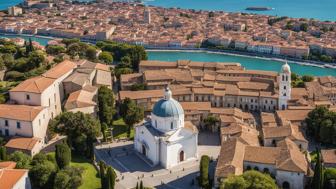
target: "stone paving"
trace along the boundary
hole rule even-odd
[[[165,169],[160,166],[152,167],[143,157],[133,150],[133,141],[128,141],[126,142],[122,142],[100,145],[96,146],[95,150],[97,161],[102,160],[115,168],[118,176],[116,187],[118,189],[123,189],[134,188],[137,182],[143,181],[144,185],[148,187],[153,187],[161,189],[198,189],[196,178],[199,170],[199,160],[197,159],[188,161],[176,167],[169,169]],[[214,159],[217,159],[220,149],[218,135],[210,133],[202,133],[199,137],[199,147],[198,145],[199,156],[207,154]],[[216,164],[215,160],[210,167],[210,174],[213,175],[213,171]]]

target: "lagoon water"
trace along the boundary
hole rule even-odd
[[[336,1],[334,0],[145,0],[145,4],[150,5],[166,7],[177,7],[186,9],[207,10],[211,10],[231,12],[244,12],[262,14],[276,15],[281,16],[286,16],[298,18],[313,18],[317,19],[324,20],[336,21]],[[274,10],[266,11],[246,11],[245,9],[252,6],[258,6],[274,8]]]
[[[153,0],[144,2],[147,4],[166,7],[176,7],[196,9],[235,11],[243,11],[248,6],[266,6],[273,7],[276,9],[265,13],[281,15],[286,15],[294,17],[305,17],[309,18],[312,17],[324,20],[336,20],[336,14],[335,10],[336,4],[336,0],[256,0]],[[279,71],[283,63],[278,61],[259,59],[251,57],[244,57],[219,54],[213,54],[202,52],[149,52],[148,55],[150,60],[172,61],[186,59],[194,61],[215,62],[237,62],[242,64],[245,68],[249,69],[260,70]],[[336,69],[315,67],[295,64],[290,64],[293,72],[302,75],[306,74],[318,76],[331,75],[336,77]],[[23,1],[21,0],[0,0],[0,9],[5,9],[9,6],[15,5]],[[26,40],[31,39],[38,42],[42,45],[46,45],[49,39],[37,37],[32,37],[20,36]],[[10,38],[19,36],[16,35],[0,35],[0,37],[6,37]]]
[[[217,54],[202,52],[167,52],[159,51],[161,52],[154,51],[156,52],[152,51],[147,53],[150,60],[170,61],[185,60],[199,61],[208,62],[235,62],[240,63],[247,69],[257,70],[276,71],[276,72],[280,71],[283,62],[272,60],[268,60],[256,58],[229,55]],[[328,68],[315,67],[311,66],[301,65],[293,63],[288,63],[291,67],[292,72],[302,75],[308,74],[306,75],[322,76],[329,75],[336,76],[336,69]]]

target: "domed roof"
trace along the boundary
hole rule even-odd
[[[286,61],[286,64],[283,65],[281,69],[281,72],[284,73],[290,73],[291,72],[290,67]]]
[[[178,101],[174,100],[171,96],[171,92],[168,87],[167,89],[166,87],[164,99],[159,100],[154,106],[152,113],[157,116],[160,117],[173,117],[181,115],[185,114],[184,113],[182,106],[180,105]]]

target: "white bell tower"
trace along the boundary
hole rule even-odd
[[[287,109],[288,105],[288,100],[292,99],[291,98],[291,72],[290,67],[287,62],[282,66],[282,68],[280,73],[279,84],[279,105],[278,109],[280,110],[284,110]]]

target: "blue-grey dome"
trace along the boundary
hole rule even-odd
[[[169,99],[162,99],[157,102],[154,106],[152,113],[157,116],[160,117],[173,117],[181,115],[185,114],[184,113],[182,106],[175,100],[171,98]]]
[[[153,110],[153,114],[159,117],[175,117],[184,114],[183,108],[182,107],[179,102],[171,98],[172,99],[165,100],[167,99],[162,99],[155,103]]]

